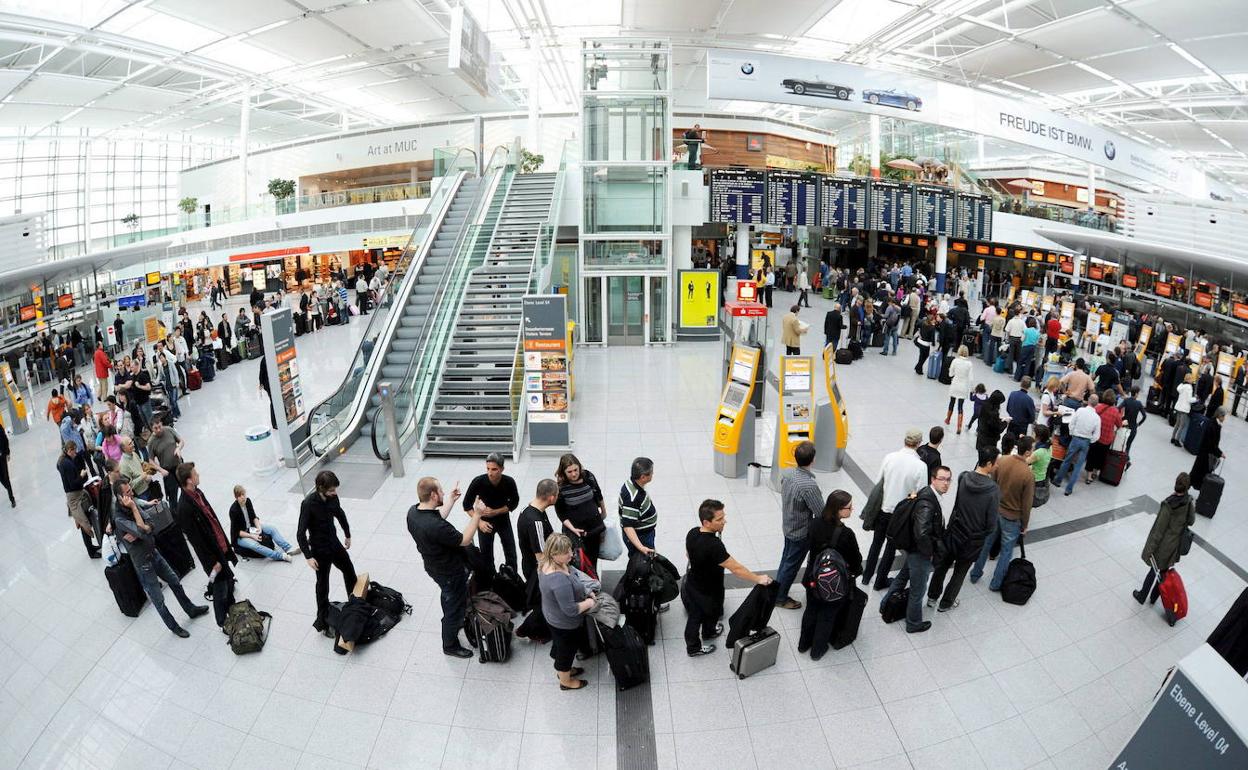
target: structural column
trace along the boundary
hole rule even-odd
[[[239,158],[240,166],[240,184],[241,202],[244,208],[249,205],[248,174],[248,155],[251,91],[247,91],[243,94],[240,122],[239,140],[240,144]]]
[[[1091,212],[1095,210],[1096,165],[1088,163],[1087,185],[1088,193],[1087,209]]]
[[[1080,277],[1083,270],[1084,264],[1086,258],[1084,254],[1076,252],[1074,256],[1073,271],[1071,280],[1072,288],[1077,289],[1080,283]]]
[[[948,240],[947,236],[938,236],[936,240],[935,269],[936,292],[940,293],[945,293],[948,249]]]
[[[672,225],[672,252],[674,271],[692,269],[693,265],[692,256],[692,225]]]
[[[736,232],[735,257],[736,269],[736,275],[738,279],[747,279],[750,274],[750,229],[748,225],[738,224]]]
[[[881,139],[880,135],[881,127],[879,115],[871,115],[869,118],[869,147],[870,177],[879,179],[881,175]]]

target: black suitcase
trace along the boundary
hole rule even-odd
[[[1034,566],[1025,556],[1025,547],[1021,536],[1018,541],[1020,556],[1011,561],[1001,585],[1000,593],[1003,600],[1008,603],[1018,605],[1025,605],[1036,589],[1036,574]]]
[[[197,362],[201,378],[203,382],[210,382],[214,380],[216,367],[215,360],[209,355],[202,355]]]
[[[863,355],[863,349],[860,343],[856,341],[851,341],[848,345],[848,347],[854,360],[862,359]]]
[[[846,348],[839,348],[835,354],[835,363],[838,365],[849,365],[853,363],[854,358],[852,352]]]
[[[478,659],[482,663],[509,661],[512,645],[513,625],[510,620],[506,624],[484,623],[478,613],[470,609],[467,616],[466,630],[470,642],[478,649]]]
[[[236,347],[231,347],[228,352],[228,356],[231,364],[235,364],[239,363],[243,360]]]
[[[601,644],[606,653],[608,663],[616,683],[617,690],[622,691],[646,682],[649,676],[648,653],[645,644],[636,630],[629,626],[605,627],[601,624],[595,623]]]
[[[657,612],[633,611],[625,614],[625,624],[635,630],[645,644],[649,646],[654,644],[657,628]]]
[[[1202,414],[1192,412],[1189,416],[1189,422],[1183,440],[1183,446],[1190,454],[1194,455],[1198,454],[1205,430],[1209,420]]]
[[[909,601],[910,588],[908,587],[893,593],[887,597],[881,607],[880,612],[883,620],[887,625],[906,617],[907,606]]]
[[[884,343],[884,332],[881,330],[877,330],[872,333],[870,344],[871,347],[882,347]]]
[[[138,617],[146,601],[146,595],[139,580],[128,554],[123,553],[118,556],[117,562],[104,568],[105,576],[120,611],[128,617]]]
[[[1163,413],[1161,402],[1162,398],[1162,390],[1158,387],[1151,387],[1147,393],[1145,408],[1146,412],[1159,415]]]
[[[1218,474],[1212,472],[1206,475],[1201,485],[1196,503],[1196,513],[1211,519],[1216,513],[1224,488],[1224,478]]]
[[[1109,449],[1098,479],[1105,483],[1116,487],[1120,484],[1129,460],[1127,454],[1121,450]]]
[[[155,535],[158,552],[180,577],[185,577],[194,567],[194,561],[188,544],[178,524],[174,523]]]
[[[868,600],[868,594],[859,588],[854,587],[837,621],[837,626],[832,636],[831,647],[836,650],[842,649],[855,641]]]

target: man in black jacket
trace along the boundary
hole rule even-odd
[[[8,465],[10,454],[10,444],[7,436],[7,432],[0,425],[0,482],[7,492],[12,507],[16,508],[16,503],[10,478]]]
[[[824,326],[825,338],[825,346],[831,343],[834,351],[839,348],[841,336],[844,324],[840,302],[835,302],[832,309],[825,314]]]
[[[209,579],[214,601],[215,617],[219,626],[224,623],[225,610],[231,602],[233,576],[231,565],[237,563],[237,557],[230,547],[228,538],[214,510],[199,487],[200,478],[193,462],[179,464],[176,471],[181,493],[177,508],[177,521]]]
[[[1163,414],[1168,415],[1173,410],[1177,395],[1177,387],[1182,381],[1187,369],[1183,362],[1182,355],[1177,349],[1162,363],[1160,378],[1162,389],[1162,399],[1161,406]]]
[[[315,478],[315,488],[302,502],[296,532],[299,547],[309,566],[316,574],[315,592],[317,607],[317,616],[313,626],[317,631],[332,638],[333,634],[327,626],[330,567],[337,567],[342,574],[347,596],[351,594],[357,579],[352,561],[347,553],[351,544],[350,527],[338,497],[339,480],[332,471],[321,471]],[[339,542],[334,523],[335,519],[342,528],[344,540]]]
[[[945,612],[960,606],[957,597],[966,575],[978,555],[984,541],[995,527],[999,508],[999,489],[992,476],[999,454],[996,447],[985,447],[979,451],[975,471],[962,473],[959,479],[954,506],[946,531],[946,552],[943,559],[934,564],[935,570],[929,583],[927,607],[932,608],[939,601],[938,612]],[[949,584],[945,587],[945,575],[952,565],[953,574]]]
[[[895,547],[905,552],[905,564],[894,578],[880,605],[881,612],[893,594],[910,586],[906,617],[906,629],[908,633],[921,633],[931,628],[931,622],[922,619],[923,597],[936,560],[943,560],[944,542],[944,524],[939,497],[947,493],[952,478],[950,469],[942,464],[931,475],[930,484],[898,505],[889,523],[889,535]]]

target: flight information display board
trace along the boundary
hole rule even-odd
[[[954,232],[954,236],[971,240],[984,241],[991,241],[992,233],[992,199],[988,196],[958,193],[956,197]]]
[[[815,173],[779,170],[767,171],[766,202],[766,220],[768,224],[784,226],[813,226],[817,225],[819,176]]]
[[[715,222],[725,222],[749,224],[764,224],[767,185],[767,175],[765,171],[744,169],[718,169],[712,171],[710,177],[710,221]]]
[[[911,185],[896,182],[873,180],[870,183],[868,228],[879,231],[901,233],[914,233],[914,191]]]
[[[955,211],[955,195],[952,189],[944,186],[919,184],[914,187],[914,234],[933,236],[948,236],[954,234]]]
[[[844,229],[865,230],[868,226],[868,183],[864,180],[821,176],[819,202],[820,209],[819,226]]]

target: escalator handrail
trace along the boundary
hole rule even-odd
[[[419,250],[411,259],[405,272],[391,308],[405,301],[420,272],[420,268],[432,247],[432,242],[450,208],[451,203],[468,174],[461,171],[450,177],[445,177],[438,190],[447,189],[448,193],[438,210],[430,212],[429,230],[420,244],[413,245],[409,239],[408,247]],[[309,413],[311,415],[323,406],[341,395],[357,376],[361,385],[373,379],[377,368],[384,359],[384,355],[370,355],[370,359],[364,363],[364,371],[357,371],[356,360],[338,388]],[[371,400],[372,392],[364,393],[366,388],[360,387],[352,397],[353,405],[340,411],[347,411],[351,416],[346,425],[340,426],[340,436],[347,435],[359,422]],[[381,323],[386,325],[374,339],[376,343],[388,341],[392,337],[402,314],[386,313],[376,314],[368,323]],[[305,441],[300,443],[298,450],[311,445],[316,437],[339,422],[335,413],[330,419],[310,432]],[[454,158],[464,153],[476,155],[468,148],[461,148]],[[435,203],[436,191],[429,201]],[[364,336],[368,339],[368,327]],[[374,352],[379,345],[374,343]]]

